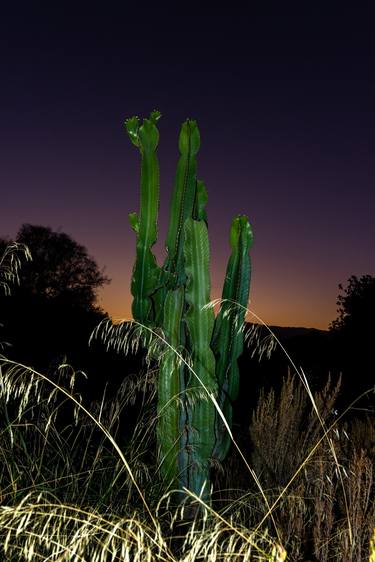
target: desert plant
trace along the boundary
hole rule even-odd
[[[129,214],[130,223],[136,234],[136,259],[133,271],[131,290],[133,297],[132,311],[134,320],[152,331],[159,330],[166,344],[160,363],[158,387],[158,424],[157,433],[161,473],[167,487],[186,488],[207,499],[209,494],[209,471],[213,459],[223,461],[231,444],[227,427],[231,426],[233,400],[237,397],[239,381],[237,360],[243,349],[243,324],[249,292],[250,276],[249,248],[252,242],[252,231],[246,216],[234,217],[230,232],[231,255],[228,262],[220,309],[216,318],[210,302],[209,247],[206,210],[207,194],[203,181],[197,180],[197,153],[201,144],[197,122],[188,118],[182,125],[179,137],[179,157],[171,205],[170,220],[166,243],[167,256],[163,266],[158,266],[152,248],[157,238],[157,225],[159,198],[159,167],[156,153],[159,139],[157,123],[161,115],[157,110],[141,123],[137,116],[126,120],[126,128],[132,142],[141,152],[140,212]]]

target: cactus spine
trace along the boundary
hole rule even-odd
[[[159,139],[157,122],[161,115],[156,110],[141,124],[137,117],[129,118],[125,124],[130,138],[141,154],[141,183],[140,212],[129,214],[130,224],[136,234],[136,259],[133,271],[131,290],[133,297],[132,312],[135,320],[148,327],[161,329],[169,345],[160,359],[158,389],[158,418],[157,437],[161,472],[167,487],[180,489],[185,488],[209,500],[210,465],[213,458],[223,461],[229,449],[231,439],[207,392],[215,396],[230,426],[232,418],[232,404],[238,393],[239,377],[237,361],[243,350],[243,325],[250,284],[250,263],[249,252],[252,242],[252,232],[247,217],[239,216],[233,219],[230,232],[231,253],[227,268],[220,308],[216,318],[210,305],[209,246],[206,209],[207,193],[203,182],[197,179],[197,155],[200,145],[200,138],[197,122],[189,119],[182,124],[179,136],[179,156],[171,205],[169,226],[166,243],[167,257],[162,267],[158,267],[152,248],[157,238],[157,219],[159,203],[159,166],[156,152]],[[182,350],[189,356],[191,368],[179,358]]]

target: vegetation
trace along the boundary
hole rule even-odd
[[[246,216],[238,216],[232,222],[230,233],[231,254],[228,263],[220,308],[216,320],[210,299],[209,248],[206,211],[207,193],[204,185],[196,176],[197,165],[196,158],[200,143],[199,131],[196,122],[188,119],[181,127],[178,144],[180,153],[171,205],[170,222],[166,243],[167,257],[162,267],[158,267],[152,249],[157,237],[157,222],[159,195],[159,170],[156,152],[159,138],[157,123],[161,113],[155,111],[140,125],[138,117],[126,120],[127,131],[133,144],[139,148],[141,156],[141,200],[139,216],[135,212],[129,215],[130,223],[137,236],[136,257],[131,286],[133,297],[132,311],[136,327],[141,329],[143,346],[153,350],[148,356],[158,358],[158,417],[157,428],[160,469],[166,489],[178,489],[180,502],[184,488],[208,502],[210,491],[210,472],[213,464],[223,462],[229,450],[233,401],[237,398],[239,383],[238,359],[242,352],[244,339],[243,326],[249,292],[250,276],[249,248],[252,242],[252,232]],[[110,322],[105,322],[98,331],[109,345],[120,346],[124,333],[122,326],[112,326]]]
[[[27,224],[23,224],[17,233],[16,242],[17,246],[27,248],[32,257],[19,271],[19,287],[13,287],[13,291],[18,297],[27,295],[36,298],[59,302],[69,307],[76,306],[88,309],[96,309],[97,289],[110,281],[99,269],[95,261],[88,254],[86,248],[76,242],[66,233],[53,231],[48,227]],[[8,246],[7,240],[0,238],[0,252],[4,252]]]
[[[17,269],[18,282],[8,287],[7,295],[3,290],[0,294],[1,328],[0,340],[3,341],[9,358],[25,363],[42,372],[52,374],[60,364],[67,361],[73,363],[77,369],[87,370],[95,366],[95,362],[103,361],[92,351],[88,350],[87,342],[91,332],[100,321],[107,316],[96,304],[97,290],[109,281],[90,256],[85,248],[63,232],[54,232],[50,228],[36,225],[24,224],[18,231],[15,243],[9,244],[6,239],[0,240],[0,256],[4,251],[3,276],[12,271],[11,266],[16,266],[15,260],[22,258],[22,249],[27,248],[29,255]],[[105,365],[108,367],[108,356]]]
[[[375,433],[369,434],[370,420],[364,419],[347,424],[330,413],[339,387],[330,382],[312,400],[296,377],[289,376],[284,382],[280,395],[261,393],[249,427],[253,450],[247,461],[253,468],[247,472],[243,460],[235,450],[230,454],[211,506],[184,531],[183,507],[175,512],[171,509],[168,496],[162,496],[162,481],[157,478],[157,459],[151,452],[156,446],[155,387],[151,383],[143,388],[144,412],[131,441],[120,448],[119,417],[126,410],[135,382],[129,382],[121,387],[115,400],[87,405],[74,389],[74,372],[66,367],[60,369],[60,381],[54,382],[33,371],[3,358],[1,376],[1,451],[2,457],[0,523],[4,560],[184,560],[284,560],[287,551],[289,560],[315,560],[368,561],[369,543],[375,520],[373,466],[375,451]],[[70,404],[70,421],[62,431],[58,424],[60,412]],[[319,407],[327,432],[325,437],[315,411]],[[311,424],[307,436],[303,432],[307,421]]]
[[[334,361],[343,374],[343,395],[349,395],[354,379],[356,392],[360,393],[374,385],[373,370],[371,366],[373,362],[372,351],[374,327],[375,303],[375,277],[368,275],[358,277],[353,275],[348,280],[346,286],[339,285],[340,293],[337,298],[338,316],[330,325],[330,331],[332,338],[332,347],[336,356]],[[366,406],[375,413],[375,401],[369,397]]]
[[[347,332],[352,336],[359,331],[363,335],[372,324],[375,311],[375,277],[368,275],[364,275],[359,278],[353,275],[348,279],[347,286],[345,289],[341,283],[338,287],[342,294],[337,297],[338,315],[337,319],[331,323],[331,330],[338,332]]]
[[[189,254],[187,247],[197,237],[207,249],[206,219],[189,217],[184,231],[183,266],[174,270],[169,260],[156,272],[164,282],[152,290],[133,280],[134,314],[146,315],[131,324],[112,326],[105,318],[93,336],[102,336],[107,344],[117,346],[120,351],[134,351],[147,344],[148,360],[140,372],[125,378],[111,397],[106,390],[98,400],[79,392],[81,379],[86,376],[64,362],[48,375],[5,355],[0,358],[0,558],[11,562],[47,560],[58,562],[161,561],[182,562],[227,560],[262,561],[375,562],[375,429],[369,409],[358,409],[369,391],[338,413],[335,406],[341,391],[341,378],[331,378],[312,391],[304,373],[288,356],[290,371],[280,385],[258,391],[258,400],[242,428],[231,422],[232,413],[223,397],[229,395],[229,371],[235,370],[243,336],[239,329],[247,307],[225,307],[229,297],[224,288],[224,298],[210,337],[215,343],[215,330],[224,330],[223,340],[231,350],[230,334],[240,334],[237,346],[220,380],[221,366],[214,368],[218,394],[192,393],[191,399],[160,399],[160,380],[167,368],[184,372],[182,389],[188,394],[192,381],[201,379],[203,352],[189,327],[190,291],[202,292],[187,282],[202,256]],[[217,453],[220,462],[206,464],[196,481],[187,471],[191,488],[186,487],[185,501],[181,501],[181,479],[174,480],[180,495],[176,506],[170,479],[172,461],[180,463],[179,457],[163,452],[163,431],[168,433],[172,416],[179,425],[182,408],[192,426],[200,429],[193,412],[200,400],[213,406],[215,441],[210,441],[212,454],[223,441],[216,422],[221,420],[228,431],[230,448],[224,444],[226,455]],[[19,242],[6,250],[0,271],[3,291],[16,295],[20,272],[28,266],[31,253]],[[233,266],[239,251],[248,252],[250,238],[240,239],[243,227],[248,233],[246,219],[241,218],[232,231],[232,253],[227,272],[229,285],[231,270],[241,281],[241,270]],[[138,238],[138,251],[134,274],[136,280],[142,266],[154,268],[149,243],[140,242],[141,217],[130,217]],[[288,353],[271,329],[268,341],[261,343],[256,326],[249,331],[252,352],[264,357],[276,346]],[[193,489],[203,474],[209,477],[212,490],[209,498]],[[136,399],[139,417],[130,438],[124,431]],[[185,346],[174,336],[176,325],[184,315],[186,319],[183,335]],[[190,120],[183,125],[182,141],[198,130]],[[152,119],[143,121],[150,135],[155,133],[156,126]],[[224,361],[213,342],[212,351],[216,365]],[[193,321],[207,329],[208,315],[199,316]],[[172,304],[180,303],[181,314],[172,314]],[[166,320],[157,304],[165,301]],[[203,418],[209,420],[210,410],[203,406]],[[199,507],[191,520],[193,500]],[[205,292],[207,288],[207,269],[203,274]],[[172,286],[180,274],[181,286]],[[194,445],[202,433],[196,432]],[[208,311],[207,303],[198,301]],[[168,417],[161,421],[169,407]]]
[[[197,180],[197,153],[201,144],[197,122],[188,119],[181,127],[178,146],[180,151],[171,206],[169,227],[166,244],[167,256],[163,267],[158,267],[151,249],[157,238],[157,221],[159,194],[159,168],[156,153],[159,135],[156,124],[161,114],[155,110],[141,126],[137,117],[126,120],[126,127],[131,140],[141,151],[141,205],[139,215],[131,212],[129,220],[137,236],[137,249],[131,289],[134,297],[132,308],[134,320],[156,331],[159,327],[167,347],[160,362],[158,388],[158,445],[161,471],[167,488],[186,488],[207,501],[209,497],[210,463],[223,461],[229,449],[232,405],[238,394],[239,376],[237,360],[243,349],[243,321],[249,294],[250,272],[249,250],[252,240],[251,228],[245,215],[234,218],[229,236],[232,250],[227,269],[221,306],[216,321],[210,301],[209,250],[206,209],[207,193],[203,182]]]

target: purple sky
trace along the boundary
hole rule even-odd
[[[198,178],[204,180],[209,194],[208,214],[211,243],[212,297],[219,297],[229,250],[227,239],[231,220],[235,214],[248,214],[256,237],[252,254],[253,272],[250,309],[269,324],[327,328],[336,315],[338,283],[345,283],[350,275],[375,274],[374,246],[375,236],[375,72],[372,21],[365,12],[326,13],[314,7],[304,13],[236,14],[183,16],[159,13],[155,18],[110,7],[73,10],[47,2],[18,3],[16,8],[1,8],[0,23],[1,88],[0,93],[1,136],[0,161],[1,218],[0,236],[14,237],[22,223],[41,224],[66,232],[86,247],[113,282],[100,293],[100,305],[115,317],[130,317],[130,280],[136,242],[127,220],[128,212],[138,210],[139,154],[124,132],[123,121],[132,115],[147,116],[155,107],[164,114],[159,122],[160,137],[161,199],[158,254],[162,256],[177,154],[177,141],[180,125],[188,116],[197,120],[201,135],[201,148],[198,157]]]

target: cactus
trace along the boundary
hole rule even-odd
[[[131,291],[133,296],[132,313],[135,321],[154,330],[160,329],[168,345],[159,362],[157,439],[161,473],[167,488],[181,490],[185,487],[208,502],[210,487],[210,468],[213,458],[222,461],[229,450],[230,439],[222,419],[209,395],[214,395],[230,427],[232,418],[232,405],[238,394],[239,378],[237,361],[243,349],[243,326],[250,285],[250,263],[249,252],[252,242],[252,232],[247,216],[238,216],[233,220],[230,232],[231,253],[227,268],[220,308],[216,318],[210,302],[209,247],[206,210],[207,194],[204,183],[197,179],[197,155],[200,145],[200,136],[196,121],[188,119],[182,124],[179,136],[179,156],[170,213],[170,221],[166,243],[167,256],[163,265],[158,267],[152,248],[157,239],[157,221],[159,202],[159,166],[157,156],[159,136],[157,122],[162,114],[154,110],[142,124],[136,116],[128,119],[125,124],[130,139],[141,153],[141,190],[139,215],[130,212],[129,221],[136,234],[136,259],[132,276]],[[181,352],[190,362],[181,361]]]

